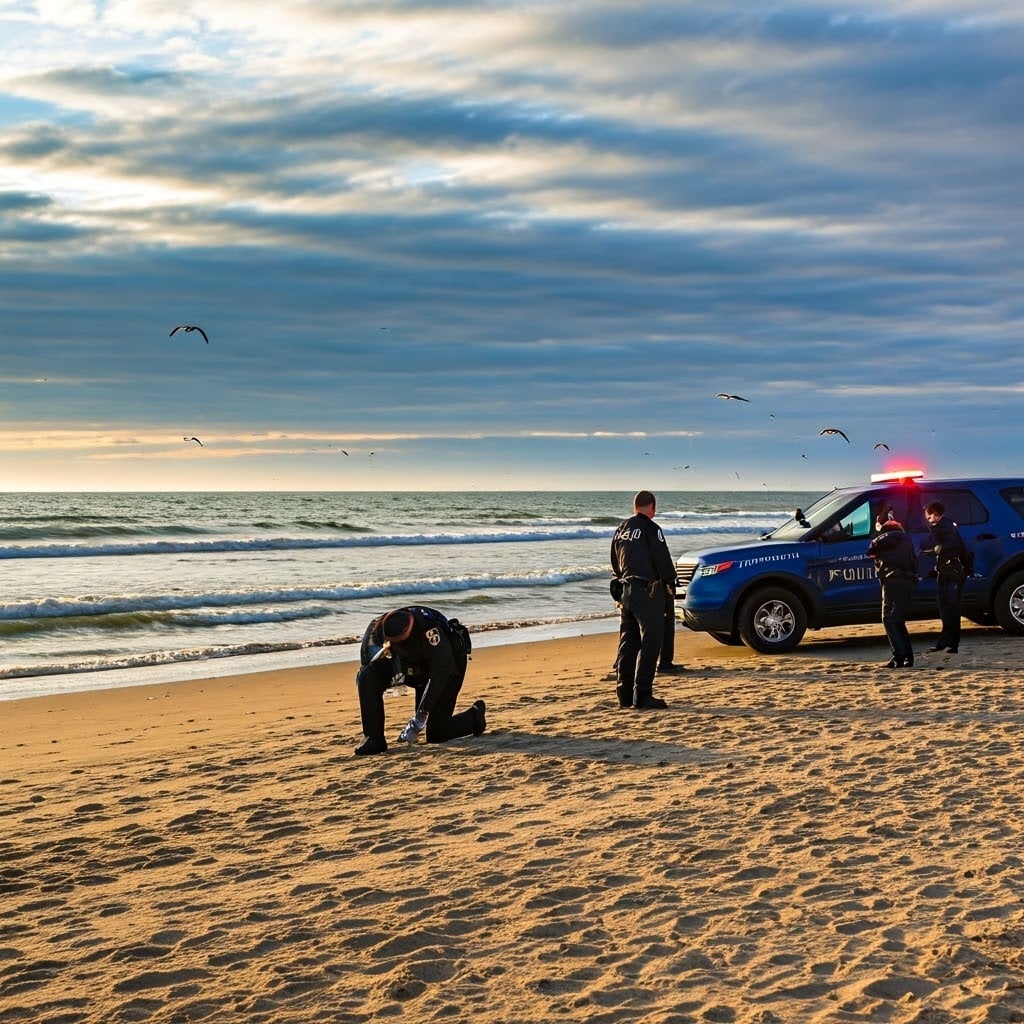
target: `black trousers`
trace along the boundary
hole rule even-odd
[[[882,622],[894,657],[901,660],[912,657],[913,653],[909,632],[906,625],[906,619],[910,609],[912,596],[916,581],[904,579],[887,579],[882,582]]]
[[[394,685],[408,685],[415,690],[416,698],[413,713],[418,705],[426,685],[426,680],[413,675],[406,675],[396,682],[392,661],[386,657],[362,667],[356,677],[362,728],[365,735],[371,738],[383,738],[385,729],[384,691]],[[466,665],[463,659],[459,671],[447,682],[429,714],[426,729],[427,743],[435,743],[473,734],[477,719],[471,710],[454,714],[455,705],[465,677]]]
[[[619,645],[616,662],[617,682],[616,688],[620,705],[636,704],[644,698],[652,696],[655,672],[662,649],[665,620],[665,587],[659,582],[654,585],[626,582],[620,607]]]
[[[937,601],[941,625],[941,633],[935,645],[958,649],[961,637],[961,597],[964,584],[962,580],[939,578],[937,582]]]

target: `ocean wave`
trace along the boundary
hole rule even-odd
[[[138,618],[147,614],[153,622],[159,613],[177,612],[200,609],[236,608],[289,603],[358,600],[399,595],[447,594],[488,589],[553,587],[607,576],[607,568],[595,566],[582,568],[551,570],[514,576],[495,576],[487,575],[388,581],[323,588],[303,588],[239,591],[217,593],[136,595],[53,599],[0,605],[0,623],[55,621],[55,628],[66,628],[77,621],[99,616],[122,616]],[[121,626],[129,624],[127,617]]]
[[[0,637],[14,638],[35,633],[55,633],[84,629],[124,632],[165,627],[170,628],[200,628],[292,622],[329,616],[333,613],[331,608],[320,605],[294,609],[247,608],[241,609],[204,611],[196,610],[162,610],[142,609],[109,613],[91,613],[33,618],[0,619]]]
[[[130,543],[15,545],[0,546],[0,559],[57,558],[150,555],[244,551],[269,551],[382,547],[471,545],[600,539],[609,539],[609,530],[603,526],[588,525],[565,529],[554,528],[499,532],[461,533],[429,533],[312,537],[221,538],[206,540],[139,541]],[[781,522],[761,517],[735,518],[712,517],[709,521],[670,525],[659,518],[664,535],[682,537],[716,534],[756,536],[777,528]]]
[[[271,654],[357,644],[362,640],[360,634],[298,642],[252,642],[230,645],[211,645],[193,648],[158,651],[126,656],[100,656],[62,662],[0,667],[0,679],[12,679],[151,667],[189,662],[264,654]],[[612,618],[611,613],[588,613],[583,615],[527,619],[483,624],[472,628],[471,633],[477,633],[555,625]],[[7,696],[0,693],[0,701]]]

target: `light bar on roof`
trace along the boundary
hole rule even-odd
[[[901,470],[896,471],[872,474],[869,480],[873,483],[880,482],[901,481],[921,479],[925,473],[919,469]]]

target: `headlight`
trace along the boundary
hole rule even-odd
[[[699,572],[700,576],[713,576],[729,570],[735,563],[733,560],[721,563],[704,565],[700,567]]]

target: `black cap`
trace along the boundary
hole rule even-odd
[[[411,626],[413,618],[412,613],[405,609],[400,609],[386,613],[382,625],[382,631],[385,639],[392,642],[407,632]]]

